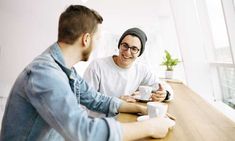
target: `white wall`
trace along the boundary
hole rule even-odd
[[[0,20],[1,18],[0,27],[0,96],[7,96],[17,76],[22,70],[32,59],[38,55],[50,45],[56,41],[57,37],[57,26],[60,13],[70,4],[83,4],[81,1],[77,0],[56,1],[48,0],[33,1],[29,0],[23,0],[19,1],[11,0],[0,0]],[[104,36],[102,46],[98,46],[94,53],[93,58],[111,55],[115,52],[117,47],[116,43],[121,34],[128,28],[135,26],[137,26],[144,29],[149,37],[149,41],[145,54],[142,58],[142,60],[147,61],[148,64],[152,65],[156,72],[159,72],[158,68],[162,69],[159,65],[162,60],[163,52],[165,48],[170,50],[175,57],[180,57],[180,53],[178,49],[178,44],[171,9],[168,0],[147,0],[149,1],[141,0],[117,0],[113,1],[107,0],[97,1],[93,0],[89,0],[85,5],[98,11],[104,18],[103,26]],[[183,77],[183,68],[178,67],[178,76]],[[84,63],[78,67],[84,70]],[[99,52],[103,47],[106,52]],[[150,55],[154,59],[148,59]]]
[[[66,4],[64,2],[63,4],[58,2],[55,6],[54,2],[45,0],[43,1],[36,1],[24,0],[20,1],[8,0],[2,0],[0,3],[0,20],[1,18],[0,27],[0,67],[0,82],[1,96],[8,94],[9,90],[20,71],[37,55],[53,42],[56,40],[57,32],[57,22],[59,14],[64,8]]]

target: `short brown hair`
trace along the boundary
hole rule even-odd
[[[103,21],[103,19],[99,13],[94,10],[93,10],[81,5],[71,5],[60,15],[59,24],[58,38],[58,42],[63,42],[69,44],[73,44],[77,39],[79,37],[84,33],[93,33],[96,31],[97,27],[97,25],[102,23]]]

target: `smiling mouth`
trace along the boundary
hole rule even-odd
[[[121,56],[126,60],[127,58],[128,60],[133,58],[131,57],[127,57],[124,55]]]

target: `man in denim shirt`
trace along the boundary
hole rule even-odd
[[[94,90],[77,74],[73,67],[74,64],[80,61],[86,61],[89,57],[90,52],[94,46],[99,34],[99,25],[103,20],[101,16],[96,12],[84,6],[76,5],[71,5],[61,14],[59,22],[59,28],[58,41],[31,62],[18,77],[12,89],[8,100],[3,119],[0,140],[14,141],[18,140],[23,141],[65,141],[88,141],[92,140],[99,141],[107,141],[132,140],[148,136],[156,138],[163,137],[166,135],[169,125],[166,118],[155,118],[143,122],[129,123],[120,123],[111,118],[92,118],[88,117],[87,112],[80,105],[85,105],[88,109],[104,113],[108,116],[114,116],[121,112],[142,113],[146,113],[146,108],[133,104],[124,102],[114,97],[105,96]]]

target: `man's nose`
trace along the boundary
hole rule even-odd
[[[131,54],[131,48],[127,48],[126,52],[130,54]]]

